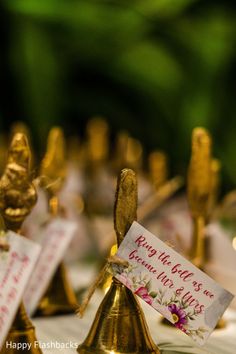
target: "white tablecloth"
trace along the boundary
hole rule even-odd
[[[186,335],[179,330],[164,325],[160,323],[161,316],[143,301],[140,302],[145,313],[147,322],[152,336],[154,340],[163,350],[164,354],[174,353],[217,354],[236,354],[236,312],[232,310],[227,310],[224,317],[227,321],[227,327],[222,330],[215,330],[210,337],[207,342],[203,347],[199,347]],[[72,315],[60,317],[48,318],[40,318],[32,320],[36,327],[36,331],[38,340],[50,346],[48,349],[43,349],[43,354],[55,354],[61,352],[65,354],[76,353],[76,348],[64,349],[54,348],[56,342],[61,343],[68,343],[71,341],[75,347],[83,341],[87,334],[103,296],[101,292],[97,291],[92,299],[83,319],[77,317]]]

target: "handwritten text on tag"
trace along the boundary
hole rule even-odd
[[[59,218],[54,220],[49,224],[46,227],[43,232],[42,239],[42,251],[33,273],[32,274],[26,291],[24,296],[25,304],[27,311],[30,315],[33,314],[36,309],[38,304],[46,290],[59,264],[62,260],[66,250],[73,236],[76,229],[76,223]]]
[[[121,258],[129,262],[129,267],[126,269],[120,267],[114,266],[115,277],[165,317],[176,326],[200,344],[204,344],[206,340],[215,327],[219,319],[233,298],[232,294],[225,290],[213,280],[176,252],[136,222],[134,222],[125,237],[118,250],[117,255]]]
[[[2,258],[1,256],[0,266],[2,270],[0,274],[0,349],[1,347],[13,321],[23,295],[24,290],[27,285],[29,278],[40,253],[41,246],[13,232],[9,231],[7,234],[8,243],[10,247],[9,253]]]

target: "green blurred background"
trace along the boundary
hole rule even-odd
[[[7,131],[13,120],[24,120],[31,128],[36,146],[43,151],[48,130],[54,124],[61,124],[68,135],[77,133],[83,136],[87,119],[98,114],[106,117],[110,125],[112,138],[120,130],[125,128],[135,137],[142,141],[147,152],[160,147],[168,152],[173,172],[183,172],[189,159],[191,129],[200,124],[210,129],[214,139],[214,155],[222,160],[223,168],[223,186],[225,191],[235,186],[236,182],[236,98],[236,2],[201,0],[103,0],[0,0],[1,38],[0,69],[2,92],[0,99],[0,128],[2,132]]]

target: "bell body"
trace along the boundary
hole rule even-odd
[[[30,349],[26,351],[29,354],[42,354],[42,352],[38,345],[36,345],[37,341],[35,333],[35,329],[28,317],[25,310],[23,303],[21,303],[16,315],[14,322],[9,332],[6,340],[0,352],[0,354],[15,354],[17,350],[12,347],[7,347],[6,343],[17,344],[29,344]]]
[[[68,279],[66,270],[65,266],[62,262],[58,268],[46,292],[41,300],[39,304],[35,316],[50,316],[67,314],[74,313],[78,307],[76,297],[72,287]]]
[[[133,293],[117,280],[114,277],[112,283],[98,310],[88,336],[82,344],[78,347],[77,352],[81,354],[91,353],[102,354],[121,354],[125,353],[134,354],[160,354],[159,350],[152,340],[142,311]]]

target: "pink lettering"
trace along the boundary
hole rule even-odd
[[[176,264],[172,269],[172,271],[171,269],[172,274],[176,274],[176,272],[179,276],[181,280],[182,279],[185,282],[187,282],[191,280],[191,279],[194,275],[194,273],[192,273],[186,270],[183,270],[179,267],[181,267],[181,264]]]
[[[157,254],[157,250],[155,250],[152,246],[147,243],[146,238],[142,235],[138,237],[135,242],[138,246],[138,247],[142,247],[146,249],[149,253],[148,252],[148,257],[150,258]]]
[[[213,294],[209,291],[208,290],[204,290],[203,294],[211,298],[211,299],[214,298],[214,294]]]
[[[157,280],[160,280],[163,284],[165,286],[171,289],[174,288],[174,284],[172,280],[168,278],[164,272],[161,273],[157,276]]]

